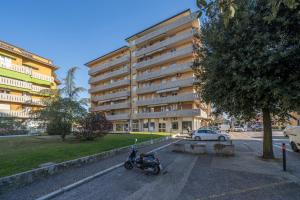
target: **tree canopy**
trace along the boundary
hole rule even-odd
[[[228,24],[224,24],[222,10],[216,8],[210,11],[210,14],[202,26],[200,37],[202,43],[196,46],[196,51],[200,58],[195,61],[193,68],[196,74],[198,90],[203,100],[207,102],[212,103],[218,112],[225,112],[237,117],[248,119],[252,118],[259,112],[263,113],[264,117],[264,158],[273,157],[271,127],[270,115],[285,116],[290,112],[300,108],[300,19],[299,11],[300,6],[292,7],[280,3],[275,17],[270,21],[265,18],[273,11],[268,0],[254,0],[250,1],[237,0],[233,1],[236,7],[235,14],[228,22]]]

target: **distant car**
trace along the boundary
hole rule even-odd
[[[235,126],[233,129],[233,131],[238,132],[244,132],[244,128],[240,126]]]
[[[223,132],[229,132],[230,129],[230,125],[226,124],[222,124],[218,126],[219,130]]]
[[[255,131],[263,131],[263,126],[261,125],[256,124],[256,125],[251,126],[252,130]]]
[[[300,150],[300,126],[296,126],[292,128],[289,134],[288,133],[290,143],[292,148],[294,152],[299,152]]]
[[[283,135],[286,137],[290,136],[289,135],[295,127],[296,127],[298,126],[293,126],[290,125],[286,126],[286,127],[283,131]]]
[[[216,140],[223,141],[230,140],[230,136],[227,134],[219,133],[215,131],[207,129],[198,129],[192,133],[192,138],[196,140]]]

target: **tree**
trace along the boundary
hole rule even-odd
[[[106,119],[104,115],[102,115],[95,113],[89,113],[85,118],[81,119],[78,123],[78,131],[77,131],[73,134],[80,139],[83,138],[87,140],[92,140],[96,138],[97,137],[102,136],[109,132],[112,128],[112,123]]]
[[[195,62],[193,66],[196,75],[197,81],[196,85],[202,99],[208,103],[212,103],[218,113],[225,112],[233,116],[247,120],[253,118],[258,112],[263,114],[264,135],[263,142],[263,158],[273,158],[272,134],[271,123],[271,117],[276,115],[283,118],[290,112],[300,107],[300,46],[299,5],[295,8],[290,8],[281,3],[277,13],[273,20],[269,21],[265,18],[271,11],[269,1],[265,0],[255,0],[251,1],[235,0],[235,4],[237,8],[234,16],[229,20],[227,25],[224,23],[220,9],[213,9],[202,27],[201,35],[197,35],[203,43],[195,45],[195,50],[199,57]]]
[[[63,83],[63,88],[58,90],[52,90],[51,92],[52,96],[44,100],[45,107],[40,110],[33,111],[33,115],[38,119],[42,121],[46,124],[48,134],[55,135],[60,135],[64,141],[66,136],[72,132],[72,126],[77,123],[83,118],[85,117],[86,113],[85,104],[86,100],[78,100],[79,93],[85,89],[80,87],[76,87],[75,82],[75,73],[77,68],[73,67],[73,68],[69,69],[66,77]]]

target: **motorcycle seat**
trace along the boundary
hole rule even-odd
[[[143,153],[139,155],[142,157],[154,157],[154,153]]]

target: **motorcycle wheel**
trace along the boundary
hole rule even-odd
[[[133,166],[131,162],[127,161],[124,163],[124,165],[125,169],[130,170],[134,167]]]
[[[154,175],[158,175],[160,173],[160,169],[159,165],[155,165],[153,168],[153,173]]]

